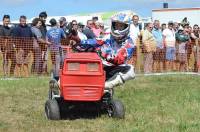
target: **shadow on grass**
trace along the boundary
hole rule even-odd
[[[106,113],[106,111],[101,109],[100,110],[100,105],[98,103],[94,103],[78,102],[66,102],[68,103],[61,101],[59,103],[61,118],[63,120],[68,120],[85,119],[95,119],[101,116],[101,115]]]

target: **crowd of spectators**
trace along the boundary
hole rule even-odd
[[[161,27],[159,20],[156,20],[152,23],[148,23],[146,26],[145,30],[141,32],[142,40],[142,47],[144,55],[144,72],[147,73],[157,72],[172,71],[182,71],[180,72],[190,71],[199,72],[200,68],[199,61],[200,58],[199,53],[199,35],[200,33],[199,26],[195,24],[192,28],[188,21],[176,22],[169,21],[168,24],[161,24]],[[192,66],[193,68],[190,67]]]
[[[25,15],[20,16],[19,20],[19,24],[14,26],[10,26],[10,15],[4,15],[2,20],[4,24],[0,26],[0,51],[2,55],[3,69],[4,76],[9,76],[7,75],[13,76],[15,72],[17,76],[22,76],[29,77],[29,67],[31,64],[31,74],[37,74],[39,75],[44,74],[48,74],[47,66],[48,62],[49,54],[50,52],[50,56],[52,63],[53,71],[57,75],[60,66],[64,58],[64,52],[61,45],[61,41],[66,45],[74,45],[84,40],[93,39],[100,37],[104,34],[104,25],[98,21],[98,17],[94,17],[90,20],[88,20],[86,25],[80,22],[79,23],[75,20],[70,21],[72,22],[67,22],[66,17],[61,17],[58,22],[54,19],[49,20],[50,27],[47,31],[46,20],[48,16],[46,12],[41,12],[37,18],[33,19],[31,24],[27,23],[27,19]]]
[[[13,76],[15,72],[17,76],[29,76],[29,70],[31,67],[31,73],[39,75],[44,74],[48,74],[48,64],[49,52],[54,73],[59,74],[59,69],[63,61],[65,53],[62,48],[62,45],[75,45],[84,40],[102,38],[106,35],[104,24],[98,21],[98,17],[94,17],[90,20],[88,20],[86,25],[75,20],[68,22],[65,17],[61,17],[58,21],[51,19],[49,23],[51,27],[48,31],[46,25],[47,13],[42,11],[37,18],[33,19],[31,25],[27,24],[27,20],[26,16],[20,16],[18,25],[14,27],[10,27],[10,15],[4,15],[2,20],[3,24],[0,28],[0,50],[2,54],[3,70],[4,76]],[[193,63],[193,71],[198,72],[200,71],[200,64],[199,47],[198,43],[200,31],[198,24],[191,27],[187,21],[182,22],[172,22],[160,24],[159,20],[156,20],[152,23],[147,23],[143,29],[139,22],[139,16],[135,15],[132,18],[132,22],[130,25],[130,36],[133,40],[136,46],[133,56],[129,63],[136,65],[138,57],[142,55],[143,61],[144,73],[171,71],[186,71],[191,70],[189,66]],[[193,62],[190,60],[193,54]]]

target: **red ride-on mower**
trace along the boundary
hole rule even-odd
[[[49,99],[46,101],[45,108],[46,117],[51,120],[57,120],[61,119],[61,108],[65,106],[65,109],[70,109],[70,104],[77,105],[75,104],[80,104],[93,103],[97,104],[99,112],[104,111],[108,112],[109,117],[120,118],[124,118],[125,112],[123,104],[118,100],[113,100],[113,89],[104,89],[105,83],[105,73],[103,69],[103,65],[101,60],[99,56],[95,53],[69,53],[64,61],[63,67],[60,71],[59,82],[53,79],[49,81],[50,86],[49,91]],[[64,103],[60,103],[61,99]],[[65,103],[66,105],[61,105]]]

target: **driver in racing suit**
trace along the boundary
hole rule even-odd
[[[127,60],[131,58],[133,54],[134,46],[133,40],[129,37],[130,26],[129,22],[129,16],[126,14],[120,13],[115,15],[114,15],[111,20],[111,34],[110,39],[106,40],[105,44],[101,46],[100,50],[100,54],[103,59],[104,67],[105,72],[106,70],[106,79],[105,88],[112,88],[118,85],[122,84],[127,80],[133,79],[135,77],[134,68],[132,65],[127,64]]]
[[[106,72],[106,77],[105,88],[108,89],[114,88],[116,86],[122,84],[127,80],[133,79],[135,77],[134,68],[132,65],[127,64],[127,60],[131,58],[133,54],[134,48],[134,44],[132,40],[129,36],[130,27],[129,20],[130,17],[127,14],[121,13],[114,15],[111,20],[111,33],[109,39],[104,40],[106,41],[102,41],[92,42],[95,44],[96,42],[98,48],[96,49],[99,55],[102,59],[104,65],[104,69]],[[81,42],[82,45],[86,44],[91,43],[91,40],[87,40]]]
[[[127,64],[128,59],[132,57],[135,45],[134,44],[132,40],[129,36],[130,26],[130,22],[129,18],[132,18],[127,15],[128,14],[120,13],[115,15],[114,15],[111,20],[111,33],[109,39],[103,40],[94,39],[90,40],[85,40],[81,41],[81,44],[76,45],[74,49],[78,51],[84,52],[86,48],[88,52],[89,51],[91,50],[91,51],[95,48],[98,54],[101,58],[104,65],[104,69],[106,73],[106,76],[105,89],[110,89],[114,88],[114,87],[122,84],[126,81],[135,78],[134,67],[131,65]]]

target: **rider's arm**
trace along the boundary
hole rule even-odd
[[[126,60],[131,58],[133,54],[134,49],[134,45],[132,39],[128,39],[122,47],[116,51],[114,50],[116,49],[111,48],[108,43],[108,46],[106,46],[104,45],[102,52],[102,57],[103,55],[105,59],[106,58],[107,61],[112,63],[116,65],[118,65],[126,63]]]

